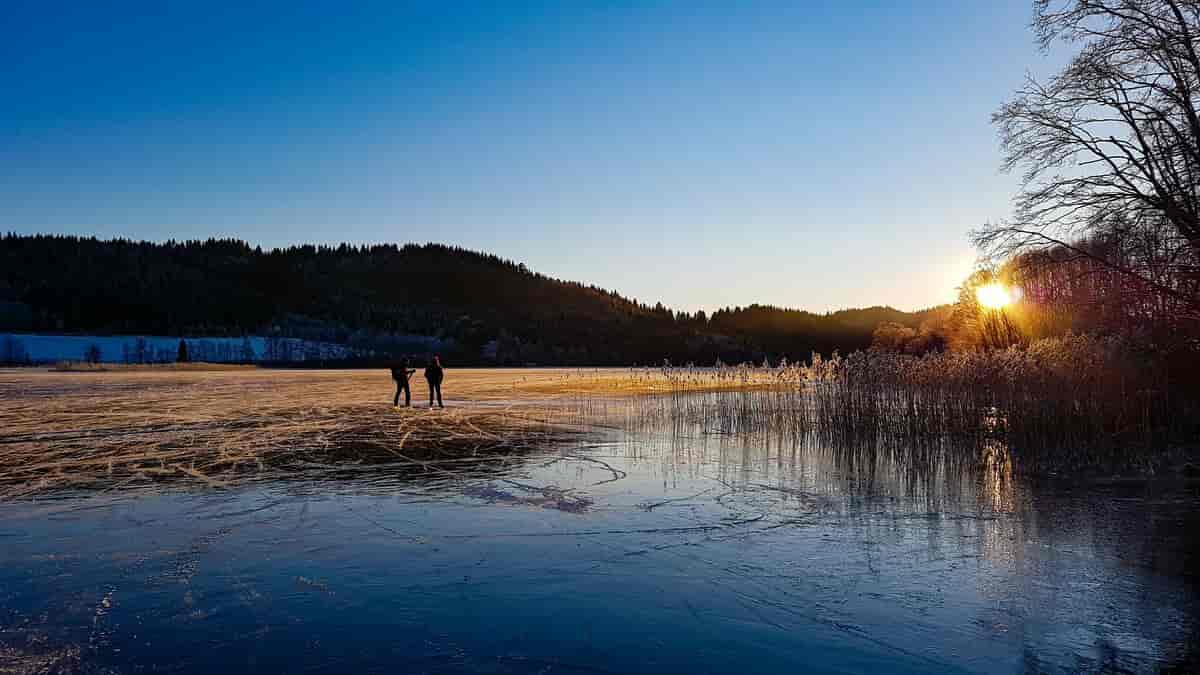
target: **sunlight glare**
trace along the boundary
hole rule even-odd
[[[1000,283],[990,283],[976,288],[976,297],[980,304],[989,309],[997,310],[1002,309],[1010,304],[1014,301],[1014,293],[1004,285]]]

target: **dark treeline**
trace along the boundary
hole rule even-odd
[[[770,355],[792,355],[806,358],[814,351],[828,356],[835,351],[846,353],[871,347],[874,330],[883,325],[899,325],[917,334],[927,334],[949,314],[951,307],[945,306],[914,312],[905,312],[884,306],[845,310],[824,314],[760,305],[752,305],[748,307],[720,310],[713,313],[708,325],[709,330],[722,335],[745,336],[750,351],[762,351]],[[940,335],[929,335],[921,351],[940,349],[945,344]],[[795,349],[798,343],[809,348],[802,352]]]
[[[938,310],[907,314],[884,306],[823,314],[761,306],[720,310],[714,314],[674,312],[660,304],[650,306],[598,287],[553,279],[496,256],[442,245],[299,246],[268,251],[234,239],[157,243],[60,236],[25,236],[9,234],[0,243],[0,330],[206,336],[271,335],[345,344],[365,355],[381,358],[427,349],[432,336],[457,363],[608,365],[671,361],[696,363],[808,357],[812,351],[852,350],[870,346],[874,328],[885,321],[917,328]]]

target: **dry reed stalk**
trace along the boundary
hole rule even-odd
[[[634,384],[665,383],[666,394],[638,407],[625,423],[644,428],[702,429],[704,434],[782,434],[815,438],[841,447],[884,444],[918,454],[948,438],[959,451],[978,460],[998,441],[1018,452],[1027,470],[1086,468],[1146,471],[1167,458],[1173,440],[1194,434],[1194,420],[1200,418],[1195,401],[1170,396],[1169,375],[1158,363],[1140,357],[1117,339],[1070,335],[1001,350],[939,353],[918,357],[875,351],[778,367],[664,368],[630,372]]]
[[[446,388],[452,406],[445,410],[391,408],[393,385],[387,371],[138,371],[115,373],[68,373],[8,369],[0,372],[0,499],[33,496],[61,490],[103,488],[120,483],[126,486],[181,479],[213,486],[304,471],[339,471],[365,465],[394,465],[399,458],[409,468],[473,457],[495,457],[564,440],[580,433],[579,418],[557,404],[563,397],[604,390],[606,382],[620,381],[623,371],[538,370],[449,370]],[[425,391],[419,379],[413,383],[418,402]]]

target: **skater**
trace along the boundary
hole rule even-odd
[[[433,408],[435,395],[439,408],[445,408],[442,402],[441,387],[443,376],[443,369],[440,363],[440,356],[435,354],[429,364],[425,367],[424,374],[429,387],[430,403],[430,408]]]
[[[417,370],[409,368],[409,361],[406,357],[402,362],[400,367],[393,366],[391,369],[392,376],[397,385],[397,389],[395,395],[393,405],[398,406],[400,395],[403,391],[406,407],[411,406],[411,393],[409,379]]]

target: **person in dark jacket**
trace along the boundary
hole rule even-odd
[[[425,367],[424,374],[429,387],[430,401],[430,408],[432,408],[434,403],[435,395],[439,408],[445,408],[442,402],[441,387],[443,376],[443,369],[438,355],[434,355],[430,363]]]
[[[409,368],[409,361],[406,357],[399,367],[392,366],[391,371],[392,377],[396,383],[397,387],[393,405],[398,406],[399,398],[402,391],[405,399],[405,407],[411,406],[411,393],[409,379],[417,370]]]

